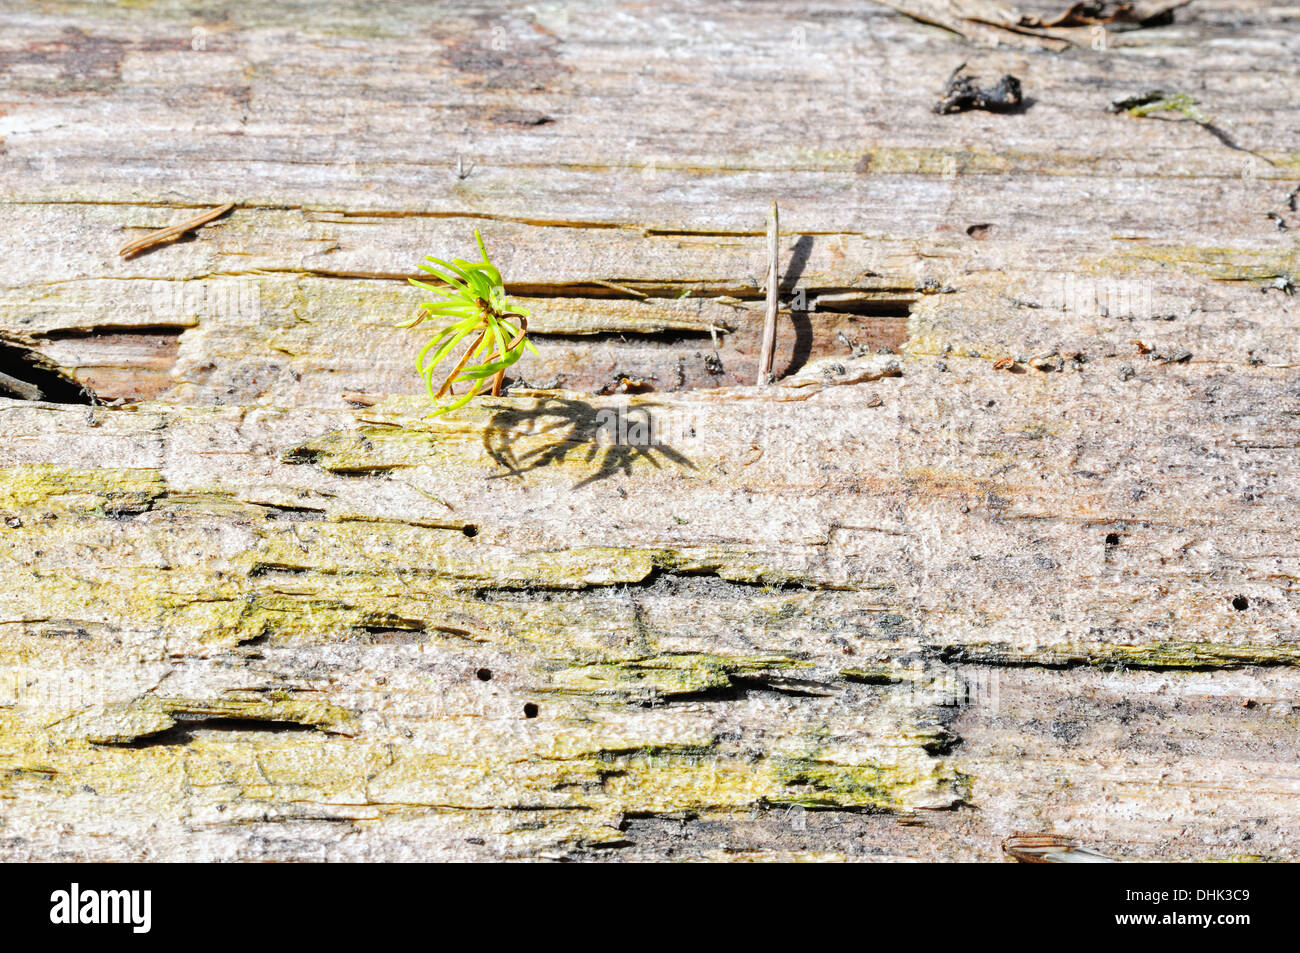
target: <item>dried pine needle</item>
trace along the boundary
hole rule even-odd
[[[156,230],[119,248],[118,254],[124,258],[129,258],[147,249],[175,239],[216,219],[235,208],[235,203],[229,203],[205,212],[181,223]]]

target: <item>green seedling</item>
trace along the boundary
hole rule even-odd
[[[1154,90],[1147,93],[1114,102],[1110,108],[1111,112],[1124,112],[1133,117],[1144,117],[1157,112],[1168,111],[1177,112],[1203,126],[1209,125],[1214,121],[1199,110],[1195,99],[1184,93],[1168,94],[1160,90]]]
[[[1273,167],[1277,164],[1265,155],[1239,145],[1227,132],[1215,125],[1213,118],[1202,112],[1195,99],[1185,93],[1168,93],[1158,89],[1112,102],[1108,108],[1110,113],[1124,113],[1137,118],[1147,117],[1160,112],[1175,112],[1194,122],[1212,135],[1228,148],[1249,154]]]
[[[477,262],[455,259],[449,262],[428,255],[419,267],[441,281],[440,285],[409,278],[411,284],[440,296],[435,300],[421,303],[414,318],[399,323],[399,327],[412,328],[426,320],[447,320],[417,355],[417,368],[425,380],[430,399],[436,406],[450,392],[456,399],[430,413],[431,418],[465,406],[476,396],[490,377],[493,381],[492,393],[499,396],[506,369],[521,359],[524,349],[537,353],[527,335],[528,310],[508,301],[499,270],[490,263],[481,237],[476,229],[474,237],[483,260]],[[467,338],[473,339],[436,390],[434,384],[434,371]],[[459,382],[471,385],[465,393],[457,396],[452,388]]]

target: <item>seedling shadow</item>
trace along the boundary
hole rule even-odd
[[[582,454],[585,463],[597,462],[596,472],[575,484],[576,489],[601,481],[617,473],[630,475],[637,462],[643,462],[661,470],[661,460],[692,470],[697,468],[686,456],[658,438],[651,425],[654,404],[641,404],[628,408],[609,407],[597,408],[584,401],[571,398],[545,397],[532,409],[502,408],[493,415],[484,434],[484,446],[494,461],[507,471],[488,478],[518,477],[533,470],[564,463],[571,455]],[[544,443],[521,453],[516,452],[520,442],[541,435]],[[625,411],[626,418],[621,426],[617,415]]]

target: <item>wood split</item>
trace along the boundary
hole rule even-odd
[[[599,279],[595,279],[592,283],[614,290],[624,293],[630,296],[643,299],[649,296],[645,293],[637,290],[608,280]]]

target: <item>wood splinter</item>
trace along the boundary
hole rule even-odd
[[[229,203],[205,212],[181,223],[156,230],[121,247],[117,253],[124,258],[129,258],[145,250],[166,242],[171,241],[220,217],[235,208],[235,203]]]
[[[777,317],[779,304],[778,269],[779,245],[779,214],[777,202],[774,200],[771,205],[768,223],[768,269],[766,311],[757,379],[757,385],[762,386],[772,382]]]

